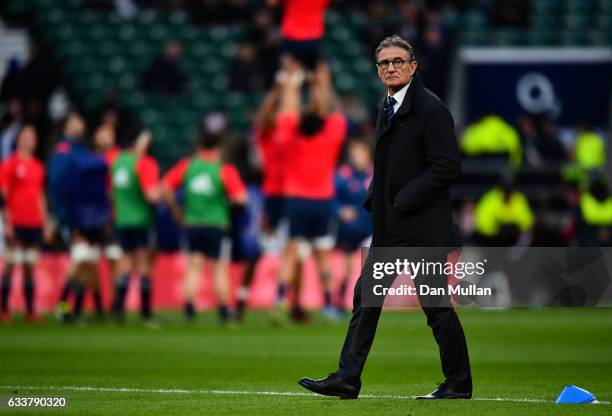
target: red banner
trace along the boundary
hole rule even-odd
[[[184,254],[158,255],[155,261],[153,277],[154,281],[153,298],[154,307],[158,309],[181,309],[184,301],[184,275],[186,260]],[[36,306],[38,313],[45,313],[53,310],[59,299],[69,265],[68,255],[41,255],[35,270]],[[263,256],[258,264],[255,277],[250,289],[248,303],[251,308],[268,308],[275,305],[280,258],[276,256]],[[302,282],[301,303],[307,309],[320,308],[323,303],[323,292],[313,258],[305,260]],[[200,309],[210,309],[216,305],[209,268],[203,272],[199,294],[196,306]],[[16,270],[13,276],[12,289],[8,304],[13,312],[23,310],[24,306],[21,270]],[[100,275],[103,301],[108,310],[112,297],[112,283],[107,261],[100,261]],[[332,268],[332,276],[335,288],[339,288],[344,272],[344,259],[341,253],[334,253],[331,260]],[[351,259],[353,268],[352,277],[343,302],[347,308],[351,308],[354,283],[360,270],[360,256],[357,252]],[[139,308],[139,297],[138,278],[133,276],[127,298],[127,308],[133,310]],[[232,292],[234,298],[245,266],[233,263],[231,270]],[[91,306],[91,295],[87,294],[86,305]]]

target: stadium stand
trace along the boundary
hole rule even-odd
[[[159,144],[154,151],[163,166],[167,167],[189,148],[193,140],[197,117],[213,109],[223,109],[230,115],[235,131],[244,131],[249,127],[251,113],[261,98],[261,93],[249,94],[228,91],[227,68],[242,42],[249,42],[247,30],[242,25],[202,27],[193,22],[188,11],[177,9],[169,12],[150,9],[140,12],[132,19],[123,18],[116,13],[96,10],[84,6],[80,0],[35,0],[26,2],[11,0],[6,2],[5,11],[10,18],[34,16],[35,30],[54,53],[73,94],[89,113],[98,111],[109,96],[117,96],[122,106],[152,129]],[[462,13],[452,8],[445,9],[441,19],[453,34],[457,32],[462,46],[572,45],[612,45],[612,0],[533,0],[528,28],[523,28],[492,21],[495,10],[472,7]],[[368,51],[361,40],[367,37],[369,15],[356,8],[348,14],[338,8],[327,13],[327,33],[324,54],[329,57],[335,84],[341,94],[349,95],[356,91],[359,99],[370,109],[381,91]],[[171,96],[145,94],[140,90],[141,76],[148,64],[170,39],[182,42],[184,53],[180,63],[190,81],[191,94]],[[392,24],[401,23],[401,17],[387,11],[387,17]]]
[[[52,54],[60,69],[72,101],[91,115],[97,115],[112,98],[132,117],[141,121],[152,130],[155,137],[153,153],[164,170],[192,148],[200,117],[213,110],[223,110],[229,115],[231,128],[239,134],[249,129],[253,112],[261,101],[265,88],[253,91],[237,91],[230,84],[230,68],[243,45],[260,44],[252,32],[249,12],[255,16],[264,3],[256,1],[243,2],[251,8],[229,24],[217,22],[218,16],[204,21],[187,7],[144,8],[128,18],[120,15],[111,4],[106,9],[91,6],[95,2],[83,0],[10,0],[3,2],[2,12],[9,20],[35,22],[30,31]],[[336,1],[326,15],[326,32],[323,50],[331,68],[335,86],[341,95],[358,101],[370,116],[375,112],[375,104],[382,91],[372,61],[372,39],[381,37],[371,31],[374,25],[399,32],[414,42],[422,55],[417,58],[428,85],[443,98],[447,85],[442,83],[435,88],[432,79],[448,78],[448,71],[427,78],[427,60],[435,60],[431,67],[449,69],[456,47],[547,46],[612,46],[612,0],[450,1],[425,2],[436,4],[416,19],[407,2],[373,1],[363,5],[360,1]],[[566,212],[566,197],[559,162],[535,167],[524,162],[517,170],[515,179],[518,186],[533,203],[537,215],[540,210]],[[186,94],[145,93],[142,87],[142,78],[152,61],[161,54],[167,42],[176,40],[182,44],[182,54],[178,64],[188,80]],[[475,200],[499,181],[499,161],[467,158],[463,177],[454,194],[455,203],[458,208],[468,199]],[[429,51],[424,35],[426,27],[436,27],[443,38],[442,58],[436,55],[434,34],[434,49]],[[514,15],[506,13],[514,4],[520,12]]]

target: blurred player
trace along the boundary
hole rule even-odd
[[[263,234],[262,242],[264,250],[271,252],[282,251],[285,258],[286,252],[286,201],[284,184],[286,171],[289,167],[287,163],[287,143],[277,139],[275,119],[278,113],[279,101],[281,89],[280,82],[277,82],[265,98],[257,114],[254,132],[257,146],[262,160],[263,176],[262,191],[265,197],[262,227]],[[308,317],[299,304],[302,263],[299,259],[295,264],[292,278],[294,303],[291,312],[292,319],[297,322],[306,322]],[[278,322],[284,320],[284,312],[281,308],[273,312],[272,317],[273,321]],[[282,281],[279,285],[279,298],[283,298],[286,291],[286,286]],[[296,65],[297,61],[287,56],[284,60],[284,66]],[[286,77],[286,71],[280,71],[278,78],[282,79]]]
[[[314,69],[320,58],[320,47],[325,31],[325,14],[331,0],[268,0],[268,4],[273,5],[282,3],[283,9],[283,14],[281,26],[281,33],[283,40],[282,48],[284,53],[290,54],[304,65],[307,69]]]
[[[96,152],[104,157],[108,165],[111,166],[120,154],[121,150],[116,144],[116,133],[109,127],[104,127],[104,126],[97,129],[94,135],[94,148]]]
[[[79,152],[85,149],[81,143],[86,131],[86,124],[79,112],[71,111],[66,118],[63,131],[47,163],[47,193],[50,213],[53,217],[55,240],[53,246],[62,251],[66,251],[70,248],[71,232],[71,224],[69,204],[70,196],[70,178],[73,163]],[[62,290],[56,313],[59,319],[63,320],[68,317],[71,311],[68,303],[68,299],[71,293],[75,291],[75,297],[81,290],[82,283],[77,281],[78,274],[73,263],[68,271],[66,281]]]
[[[129,148],[118,155],[111,168],[112,184],[112,198],[117,232],[123,254],[120,263],[119,277],[115,284],[115,294],[113,306],[113,313],[120,323],[124,320],[125,299],[127,294],[131,274],[138,273],[140,278],[141,316],[145,324],[152,326],[158,325],[153,317],[151,301],[152,297],[152,281],[151,277],[154,239],[153,231],[154,223],[154,205],[161,200],[161,189],[159,185],[159,169],[156,161],[146,154],[151,143],[152,138],[149,132],[145,131],[128,137]]]
[[[106,164],[108,173],[107,190],[107,194],[109,201],[112,182],[111,173],[112,166],[122,150],[116,144],[116,134],[114,129],[109,125],[103,125],[96,130],[94,137],[94,149],[97,154],[103,158]],[[120,247],[114,226],[114,215],[113,220],[104,230],[103,243],[103,255],[108,260],[113,281],[118,281],[119,265],[119,261],[122,256],[122,251]]]
[[[266,96],[258,112],[254,129],[255,140],[261,158],[263,174],[262,192],[265,198],[264,206],[263,227],[264,233],[268,239],[275,235],[284,216],[284,209],[285,199],[283,193],[284,189],[285,165],[286,156],[284,150],[284,144],[278,141],[275,136],[275,119],[278,108],[280,88],[277,83]]]
[[[371,215],[366,211],[362,209],[362,203],[365,199],[372,174],[372,157],[369,143],[362,140],[353,140],[349,143],[348,152],[349,163],[340,167],[336,172],[334,209],[338,224],[337,247],[343,253],[344,261],[344,272],[338,295],[338,309],[344,309],[343,302],[348,284],[352,275],[352,255],[372,233],[372,223]]]
[[[228,307],[230,291],[229,282],[229,265],[227,254],[222,253],[223,242],[226,238],[230,222],[230,203],[244,205],[247,196],[245,186],[235,167],[221,161],[221,145],[224,137],[214,125],[219,119],[220,115],[211,115],[206,118],[207,131],[198,142],[197,152],[194,156],[182,159],[170,170],[164,178],[165,197],[178,220],[186,226],[189,255],[186,276],[186,297],[185,312],[188,320],[194,320],[196,312],[194,304],[206,259],[210,260],[213,271],[214,287],[217,299],[219,316],[223,324],[231,318]],[[174,192],[178,187],[183,187],[185,201],[182,210],[174,199]]]
[[[90,289],[92,293],[97,317],[102,319],[104,312],[100,290],[99,271],[98,267],[102,252],[110,238],[111,224],[111,211],[109,193],[109,171],[104,154],[97,153],[82,145],[74,145],[73,150],[73,156],[70,166],[70,172],[66,179],[68,189],[67,202],[71,232],[71,258],[73,266],[73,272],[76,277],[75,298],[74,308],[71,319],[80,319],[84,300],[85,290]],[[100,140],[100,132],[96,132],[95,140]]]
[[[331,205],[334,192],[334,171],[341,147],[346,135],[347,125],[345,118],[338,112],[328,68],[325,64],[319,64],[310,82],[310,102],[306,108],[301,108],[300,91],[304,76],[300,66],[289,63],[286,67],[287,75],[282,87],[279,112],[276,121],[278,140],[287,145],[287,170],[284,184],[290,228],[290,238],[281,267],[277,311],[286,309],[284,288],[291,283],[296,263],[304,254],[300,252],[300,247],[304,241],[309,241],[314,248],[315,258],[322,283],[324,287],[325,316],[336,320],[337,314],[332,302],[332,292],[329,254],[334,245],[334,239],[330,230],[331,214]]]
[[[231,261],[243,265],[242,276],[237,293],[236,314],[237,321],[242,321],[246,308],[249,295],[249,290],[254,278],[257,265],[262,253],[262,214],[264,203],[263,194],[258,184],[260,177],[259,173],[253,165],[251,157],[252,153],[251,144],[248,140],[239,140],[231,147],[229,157],[246,184],[247,190],[247,197],[244,205],[233,205],[231,209],[231,224],[230,228],[231,248]]]
[[[236,209],[232,209],[232,218],[230,230],[230,235],[232,243],[231,260],[244,265],[244,270],[239,289],[237,293],[236,316],[237,320],[242,321],[246,307],[249,294],[249,290],[255,276],[256,267],[261,256],[260,239],[260,219],[262,196],[257,186],[252,185],[247,187],[248,196],[244,207],[239,207]]]
[[[25,125],[18,134],[16,152],[3,163],[1,174],[2,193],[6,203],[6,208],[4,212],[4,223],[5,235],[7,239],[6,264],[0,287],[0,322],[10,322],[8,299],[11,288],[11,278],[15,267],[23,266],[23,286],[26,303],[26,319],[31,322],[39,322],[40,318],[36,316],[34,306],[35,287],[34,286],[33,269],[37,260],[39,246],[42,241],[43,229],[48,236],[48,227],[46,227],[46,203],[44,195],[44,167],[34,156],[37,143],[36,129],[30,125]]]
[[[108,178],[109,200],[110,203],[110,189],[112,184],[111,169],[121,150],[116,144],[117,139],[115,131],[111,127],[103,126],[98,128],[94,136],[94,148],[97,154],[101,156],[104,160],[108,169]],[[114,224],[110,224],[105,231],[104,245],[104,255],[110,262],[111,270],[114,277],[117,272],[117,263],[121,256],[121,247],[116,240],[116,233],[114,229]]]

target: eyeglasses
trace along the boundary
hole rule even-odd
[[[389,63],[391,63],[395,69],[401,68],[407,61],[399,58],[396,58],[392,60],[383,60],[376,63],[376,66],[381,70],[387,70],[388,68]]]

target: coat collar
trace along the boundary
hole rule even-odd
[[[423,88],[421,79],[418,73],[415,73],[401,105],[395,114],[392,120],[409,112],[412,106],[412,101],[417,91]],[[380,127],[377,131],[376,137],[378,141],[393,123],[388,121],[385,116],[384,108],[387,94],[385,94],[380,100],[378,104],[378,122]]]
[[[415,72],[408,88],[404,97],[403,102],[395,114],[405,114],[410,110],[411,106],[411,101],[414,94],[415,90],[422,89],[422,81],[419,74]],[[384,93],[386,94],[379,100],[378,104],[378,108],[379,112],[384,112],[385,103],[388,93]]]

